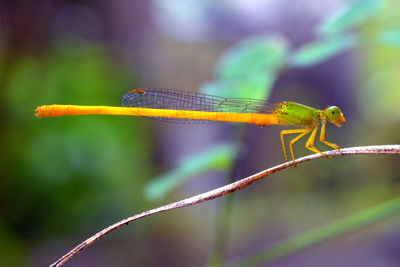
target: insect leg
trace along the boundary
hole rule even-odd
[[[305,145],[306,148],[314,152],[314,153],[318,153],[322,154],[326,157],[329,158],[326,154],[317,149],[314,145],[316,134],[318,130],[318,126],[317,126],[315,127],[314,127],[310,136]]]
[[[326,121],[323,120],[322,123],[320,137],[321,144],[322,143],[340,152],[340,147],[337,145],[333,143],[326,141],[325,136],[326,138]]]
[[[286,147],[284,139],[284,135],[291,134],[299,133],[299,135],[292,139],[289,144],[290,151],[293,161],[295,160],[294,154],[293,150],[292,145],[305,135],[309,133],[311,130],[311,128],[304,128],[306,129],[301,129],[285,130],[281,131],[280,134],[281,141],[282,147],[286,161],[288,161]]]

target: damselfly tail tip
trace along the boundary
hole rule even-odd
[[[44,117],[49,116],[46,113],[47,109],[45,105],[43,106],[38,106],[35,110],[35,116],[38,117]]]
[[[41,117],[40,112],[41,114],[41,106],[40,106],[36,108],[35,111],[35,116],[37,117]]]

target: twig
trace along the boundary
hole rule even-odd
[[[62,266],[84,249],[91,245],[96,241],[111,232],[138,219],[162,212],[176,209],[200,203],[223,196],[243,188],[265,177],[278,171],[300,163],[324,157],[322,154],[313,154],[297,159],[295,163],[292,161],[281,164],[265,170],[258,173],[235,182],[213,190],[176,202],[163,206],[140,213],[122,220],[104,229],[87,239],[49,266]],[[400,154],[400,145],[378,145],[376,146],[370,146],[358,147],[344,148],[339,151],[334,150],[323,152],[329,156],[365,154]]]

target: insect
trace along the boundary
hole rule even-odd
[[[310,135],[305,145],[306,148],[315,153],[320,153],[327,157],[329,157],[314,146],[316,135],[321,122],[320,141],[333,149],[340,150],[339,146],[326,140],[326,127],[327,121],[339,127],[347,121],[338,106],[330,106],[322,110],[314,108],[294,102],[284,102],[272,104],[263,100],[240,98],[226,98],[206,94],[167,89],[144,88],[130,89],[121,99],[121,107],[109,106],[50,105],[44,105],[36,108],[36,117],[95,114],[143,116],[168,122],[185,123],[218,122],[219,121],[255,124],[260,126],[273,125],[287,125],[300,126],[301,128],[280,131],[280,136],[284,157],[288,162],[288,158],[284,136],[290,134],[299,134],[289,141],[289,149],[293,161],[295,161],[293,146],[297,141],[308,134]]]

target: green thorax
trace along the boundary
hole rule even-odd
[[[282,124],[296,125],[301,126],[308,127],[312,127],[318,124],[319,120],[319,116],[322,112],[321,110],[313,108],[308,106],[293,102],[283,102],[279,104],[277,109],[276,109],[275,113],[281,121]]]

